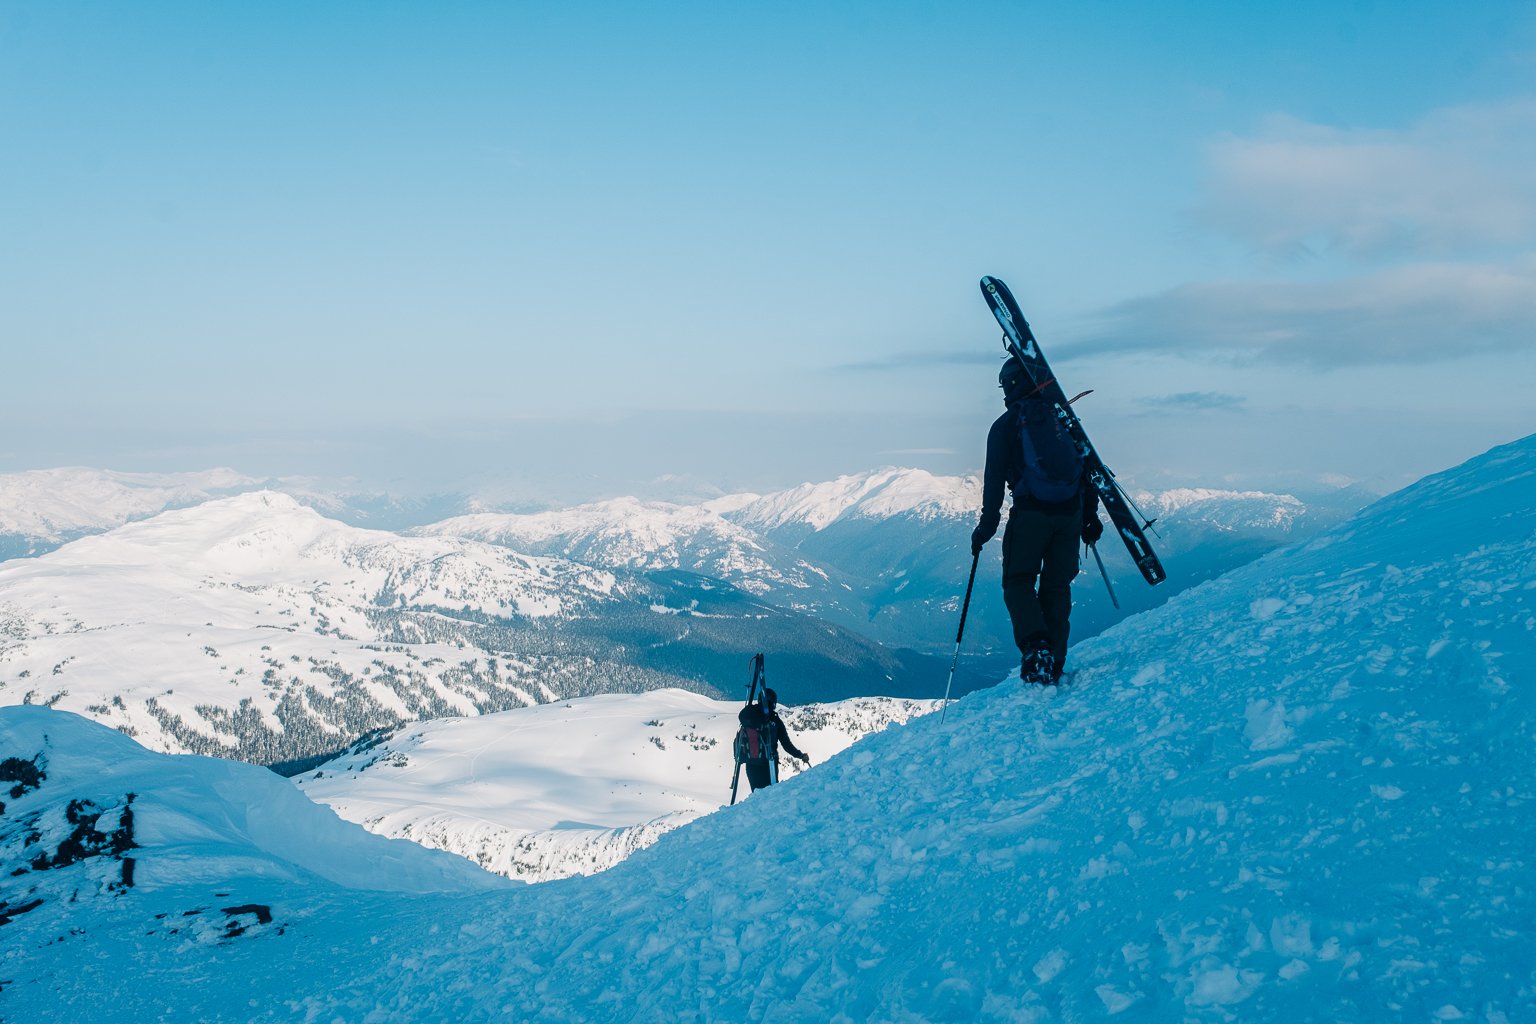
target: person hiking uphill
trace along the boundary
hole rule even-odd
[[[741,727],[738,743],[744,745],[738,756],[745,768],[750,787],[754,791],[778,781],[778,755],[780,746],[792,756],[810,766],[810,758],[795,746],[777,709],[777,696],[773,689],[765,688],[760,702],[747,704],[738,714]]]
[[[1068,645],[1072,582],[1079,572],[1079,541],[1095,544],[1103,534],[1097,491],[1088,483],[1082,457],[1059,424],[1052,405],[1038,395],[1018,358],[1009,357],[998,374],[1007,410],[992,424],[988,435],[981,516],[970,541],[974,558],[998,530],[1005,482],[1014,498],[1002,541],[1003,591],[1021,661],[1020,677],[1027,682],[1050,685],[1060,681]]]

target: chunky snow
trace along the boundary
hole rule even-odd
[[[740,702],[720,702],[685,691],[670,689],[635,695],[603,695],[478,717],[417,723],[380,742],[372,742],[295,780],[305,793],[373,831],[461,854],[491,871],[531,882],[604,870],[669,831],[730,803],[732,745]],[[931,710],[935,703],[875,697],[780,709],[793,742],[817,764],[869,733]],[[780,760],[784,780],[796,776],[802,766],[787,754]],[[743,776],[738,795],[745,800],[751,789]]]
[[[1530,680],[1536,661],[1536,439],[1522,440],[1412,487],[1310,544],[1276,553],[1076,647],[1073,685],[1059,692],[1028,691],[1009,680],[949,708],[871,736],[811,772],[670,833],[608,872],[469,899],[311,889],[277,878],[242,883],[241,899],[260,900],[285,927],[194,944],[156,920],[167,900],[135,889],[40,905],[4,924],[0,998],[17,1020],[96,1016],[104,997],[123,1019],[685,1021],[1474,1020],[1503,1023],[1535,1019],[1536,736]],[[191,882],[177,896],[201,899]]]

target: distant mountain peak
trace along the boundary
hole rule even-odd
[[[823,483],[809,483],[735,504],[726,517],[767,531],[794,525],[820,532],[844,517],[883,518],[906,514],[933,517],[962,514],[979,508],[980,486],[976,477],[938,476],[921,469],[889,467],[864,473],[844,475]]]

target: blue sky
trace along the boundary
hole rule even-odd
[[[1385,490],[1533,429],[1529,391],[1536,371],[1536,9],[1524,3],[1052,4],[32,3],[0,0],[0,336],[10,386],[0,417],[0,471],[68,464],[348,477],[401,492],[463,487],[511,499],[773,487],[896,463],[951,473],[979,468],[986,427],[997,410],[998,337],[975,284],[984,273],[1009,281],[1069,390],[1096,389],[1082,413],[1105,458],[1130,483],[1304,489],[1347,479]]]

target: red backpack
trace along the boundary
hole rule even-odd
[[[773,737],[773,724],[759,703],[753,703],[743,707],[738,716],[740,727],[734,743],[737,762],[770,759],[774,748]]]

